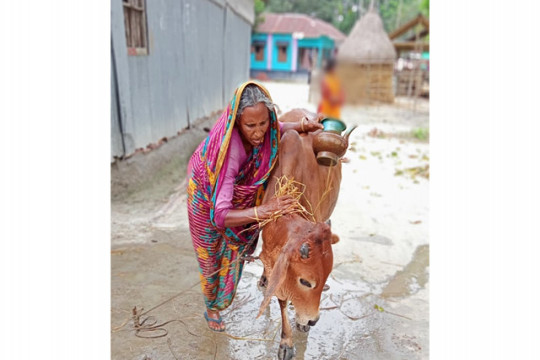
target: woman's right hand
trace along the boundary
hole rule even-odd
[[[274,215],[274,213],[280,210],[282,211],[281,214],[288,214],[294,210],[292,206],[296,201],[294,197],[290,195],[286,195],[276,198],[272,198],[271,200],[264,204],[257,206],[257,212],[258,218],[262,220],[270,218]]]

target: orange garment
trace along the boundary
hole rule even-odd
[[[328,73],[324,75],[321,84],[321,100],[318,108],[318,112],[324,114],[329,117],[340,119],[341,117],[341,107],[343,103],[344,98],[341,83],[337,77],[334,73]]]

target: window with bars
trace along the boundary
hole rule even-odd
[[[145,0],[123,0],[124,17],[126,36],[126,41],[129,55],[148,55],[148,50],[147,25],[146,18]]]
[[[287,62],[287,53],[288,43],[277,43],[278,51],[278,62]]]
[[[255,54],[255,60],[258,61],[264,61],[265,51],[265,44],[264,42],[260,42],[256,41],[258,42],[254,42],[251,49],[251,52]]]

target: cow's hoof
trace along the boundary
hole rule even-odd
[[[295,357],[295,350],[294,346],[292,347],[290,347],[284,344],[280,344],[280,346],[278,352],[278,359],[281,360],[289,360]]]
[[[309,332],[309,331],[311,327],[310,325],[302,325],[297,323],[296,326],[298,330],[305,333]]]
[[[266,289],[267,287],[268,282],[266,277],[263,273],[260,278],[258,282],[258,287]]]

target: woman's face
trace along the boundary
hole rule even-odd
[[[255,105],[244,109],[239,119],[239,123],[238,123],[240,132],[244,140],[254,147],[259,145],[263,142],[265,134],[269,126],[270,119],[269,118],[269,112],[264,103],[258,103]]]

